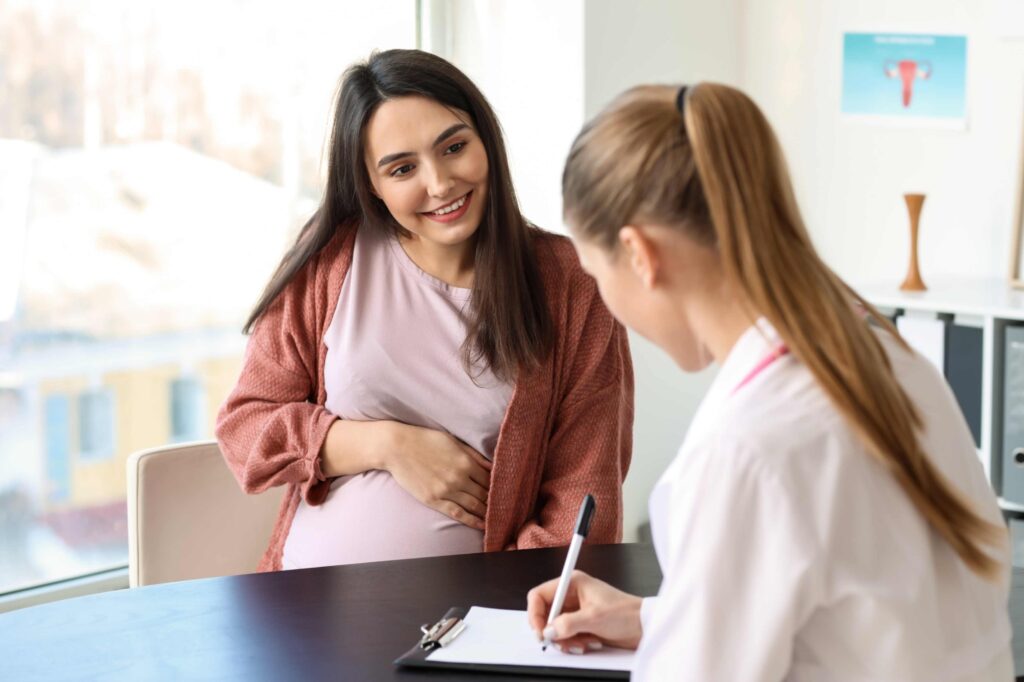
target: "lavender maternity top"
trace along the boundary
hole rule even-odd
[[[343,285],[332,322],[323,336],[327,350],[325,377],[327,409],[345,420],[391,420],[448,432],[491,459],[513,386],[497,380],[488,369],[471,378],[462,365],[460,349],[467,335],[466,320],[471,290],[451,286],[423,272],[408,256],[395,238],[365,227],[358,230],[351,268]],[[464,525],[420,503],[384,471],[376,470],[335,479],[325,503],[314,507],[301,500],[284,547],[282,566],[287,569],[482,551],[482,532]]]

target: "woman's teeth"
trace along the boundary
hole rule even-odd
[[[464,204],[468,195],[462,197],[450,205],[437,210],[430,213],[436,215],[444,215],[448,213],[452,212],[462,207]]]

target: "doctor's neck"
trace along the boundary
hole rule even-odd
[[[661,337],[665,349],[683,369],[691,371],[705,367],[712,359],[721,366],[738,340],[760,317],[759,311],[750,304],[737,285],[727,278],[717,248],[700,245],[675,229],[647,224],[643,229],[656,256],[651,264],[655,271],[656,288],[661,292],[655,298],[667,306],[658,314],[668,325]]]
[[[739,339],[753,324],[761,316],[732,291],[732,287],[721,281],[718,286],[708,287],[693,297],[687,306],[687,317],[694,334],[720,367],[725,361]]]

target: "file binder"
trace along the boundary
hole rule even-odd
[[[945,364],[944,373],[971,431],[976,447],[981,448],[981,419],[983,356],[983,328],[954,323],[947,326]]]
[[[420,627],[421,638],[411,649],[393,662],[399,666],[415,668],[459,670],[496,673],[595,679],[629,679],[629,671],[587,667],[573,667],[565,665],[524,665],[476,660],[472,662],[463,662],[448,660],[431,660],[431,654],[440,649],[452,646],[466,630],[465,620],[468,612],[463,608],[453,607],[448,610],[442,618],[432,625],[424,625]],[[540,648],[539,640],[535,647]]]
[[[1019,504],[1024,504],[1024,326],[1006,326],[1005,331],[1004,357],[1003,406],[1002,481],[1001,495],[1005,500]]]

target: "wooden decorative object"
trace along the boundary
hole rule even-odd
[[[1022,226],[1024,226],[1024,149],[1022,149],[1019,159],[1019,167],[1017,179],[1017,188],[1015,200],[1014,223],[1010,251],[1010,263],[1009,282],[1011,287],[1024,290],[1024,276],[1021,272],[1022,257],[1021,253],[1022,237]]]
[[[904,196],[910,218],[911,255],[908,273],[899,289],[906,291],[925,291],[927,288],[921,278],[918,265],[918,237],[920,216],[925,198],[924,194],[908,194]]]

